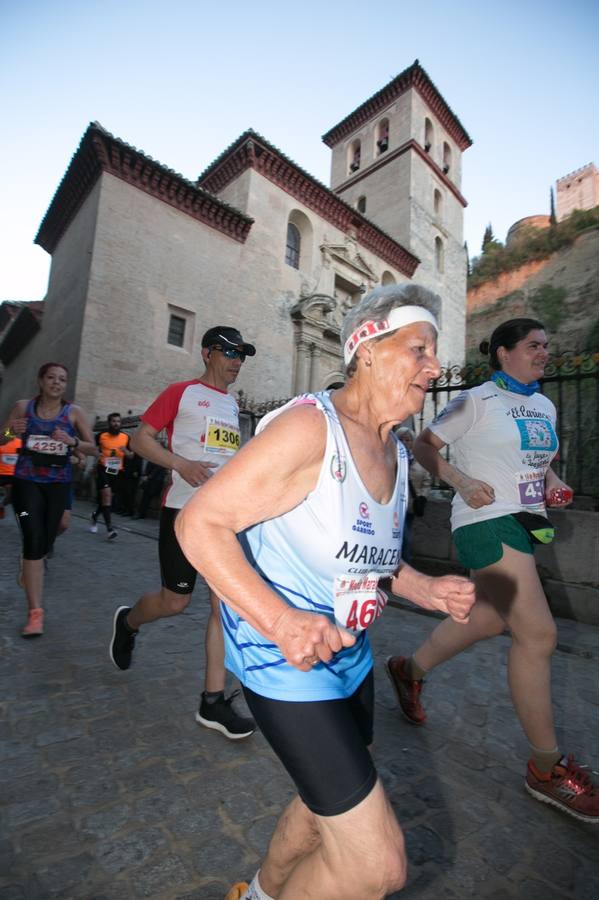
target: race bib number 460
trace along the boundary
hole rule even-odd
[[[32,434],[27,437],[26,445],[29,450],[40,453],[57,456],[62,455],[66,455],[67,451],[67,445],[60,441],[55,440],[47,435],[34,435]]]
[[[381,574],[373,572],[362,576],[354,577],[350,575],[337,576],[334,585],[334,606],[336,623],[353,632],[359,632],[368,628],[381,614],[387,602],[387,597],[377,586]]]
[[[210,453],[231,455],[239,449],[240,445],[240,431],[238,426],[232,422],[209,417],[207,420],[205,438],[204,451]]]

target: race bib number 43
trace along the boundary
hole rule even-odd
[[[387,597],[377,586],[381,574],[373,572],[362,576],[354,577],[350,575],[337,576],[334,585],[334,606],[336,623],[353,632],[359,632],[368,628],[381,614],[387,602]]]
[[[240,431],[238,426],[232,422],[213,418],[207,418],[204,449],[208,453],[232,455],[240,448]]]
[[[28,449],[37,453],[41,453],[55,456],[66,455],[67,451],[67,445],[60,441],[55,440],[47,435],[34,435],[32,434],[27,437],[26,445]]]
[[[544,479],[538,479],[531,481],[520,481],[518,484],[519,497],[521,505],[527,506],[543,504],[545,499],[545,484]]]

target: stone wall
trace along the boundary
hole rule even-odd
[[[296,385],[297,351],[296,326],[290,312],[302,298],[317,292],[335,299],[340,279],[359,296],[360,287],[371,288],[387,273],[398,283],[407,278],[252,169],[247,169],[223,191],[222,198],[246,212],[256,220],[244,245],[106,173],[96,185],[97,217],[92,256],[76,252],[73,258],[91,260],[87,290],[82,292],[81,307],[85,314],[76,384],[76,398],[92,416],[104,417],[112,410],[138,415],[168,383],[194,378],[202,371],[200,342],[204,330],[214,324],[229,324],[240,328],[245,338],[257,344],[257,357],[248,359],[234,388],[255,401],[292,396]],[[335,336],[342,304],[339,299],[337,314],[322,325],[332,336],[325,347],[312,349],[307,382],[301,389],[321,389],[339,378],[342,351]],[[285,264],[287,224],[291,216],[304,217],[299,270]],[[166,343],[170,312],[186,317],[188,336],[182,349]],[[55,254],[54,274],[61,273],[62,240]],[[74,222],[70,230],[76,233],[79,226]]]
[[[77,388],[80,359],[80,342],[86,308],[87,287],[93,254],[96,219],[100,195],[100,183],[96,184],[69,225],[53,255],[41,329],[4,371],[0,399],[0,420],[3,420],[17,400],[33,396],[37,391],[36,373],[43,362],[54,361],[64,363],[69,368],[69,384],[67,396],[80,402],[89,415],[88,397],[79,398]]]
[[[542,582],[554,615],[575,619],[588,624],[599,625],[599,556],[596,551],[599,546],[599,516],[597,512],[569,509],[551,511],[551,519],[556,528],[557,537],[550,545],[537,547],[535,555]],[[430,499],[424,517],[415,519],[414,526],[414,551],[416,568],[433,569],[437,573],[444,571],[455,571],[459,566],[451,538],[450,525],[450,505],[449,501]]]

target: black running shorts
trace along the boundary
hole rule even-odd
[[[99,495],[100,491],[106,488],[110,488],[114,493],[119,473],[112,474],[107,472],[105,468],[102,464],[98,464],[96,468],[96,480],[98,495]],[[100,497],[97,497],[100,501]]]
[[[12,491],[12,499],[13,509],[21,530],[23,558],[27,560],[38,560],[44,558],[56,539],[58,529],[68,498],[71,487],[70,483],[42,483],[14,477]]]
[[[374,700],[374,684],[372,669],[354,694],[347,699],[301,702],[280,701],[263,697],[244,687],[244,692],[248,706],[258,726],[294,782],[301,798],[311,811],[320,816],[333,816],[346,812],[359,804],[372,790],[378,778],[368,747],[372,743]]]
[[[178,542],[174,529],[174,525],[179,509],[163,507],[161,511],[159,533],[159,555],[162,586],[177,594],[192,594],[196,582],[197,572],[185,556]]]

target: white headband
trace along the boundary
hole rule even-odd
[[[439,329],[436,319],[429,311],[422,307],[411,305],[394,308],[389,314],[387,318],[379,321],[369,320],[361,324],[350,336],[344,346],[344,357],[345,365],[349,364],[359,345],[366,341],[383,335],[408,325],[418,322],[426,322],[431,324],[438,333]]]

